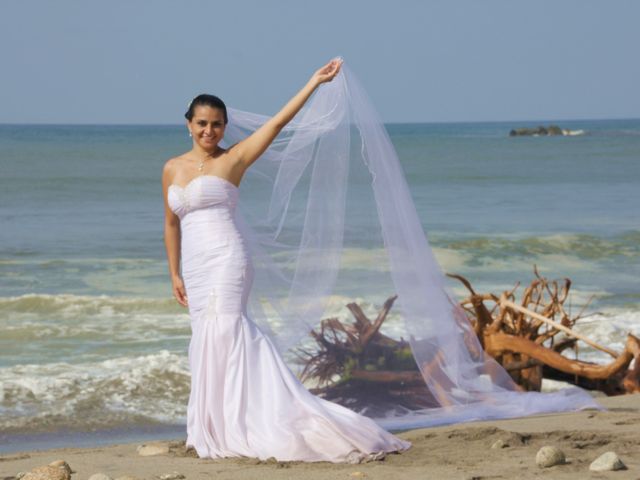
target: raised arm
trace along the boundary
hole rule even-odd
[[[281,110],[247,138],[236,144],[233,148],[238,159],[245,169],[249,167],[269,146],[285,125],[295,116],[319,85],[332,80],[338,73],[342,64],[342,60],[334,59],[315,72],[307,83]]]

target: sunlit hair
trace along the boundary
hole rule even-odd
[[[225,126],[228,122],[228,118],[226,106],[224,102],[218,97],[214,95],[206,94],[200,94],[191,100],[189,104],[187,112],[185,114],[185,118],[191,121],[194,115],[195,107],[200,106],[208,106],[212,108],[216,108],[222,110],[224,116],[224,120]]]

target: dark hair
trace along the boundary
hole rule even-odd
[[[225,126],[228,122],[228,118],[226,106],[224,102],[218,97],[214,95],[206,94],[201,94],[192,99],[189,105],[187,112],[185,114],[185,118],[191,121],[194,115],[194,111],[196,106],[207,106],[218,109],[222,110],[224,118]]]

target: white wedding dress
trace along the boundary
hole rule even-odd
[[[185,186],[171,185],[168,192],[168,203],[173,212],[180,218],[182,275],[187,295],[192,332],[189,348],[189,362],[191,373],[191,389],[188,406],[186,446],[193,446],[199,456],[212,458],[245,456],[263,459],[342,462],[356,463],[382,457],[384,452],[406,451],[412,444],[389,433],[372,420],[344,407],[311,394],[286,365],[271,340],[247,315],[247,303],[253,280],[254,270],[246,243],[237,226],[236,213],[239,188],[222,177],[204,174],[195,178]]]

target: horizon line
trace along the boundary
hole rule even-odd
[[[485,124],[490,123],[537,122],[542,122],[546,123],[553,122],[574,122],[597,121],[612,121],[635,120],[640,120],[640,117],[598,117],[594,118],[576,118],[554,119],[523,119],[501,120],[458,120],[436,121],[395,121],[383,122],[384,125],[398,125],[441,124]],[[118,123],[114,122],[102,123],[74,123],[58,122],[54,123],[50,122],[0,122],[1,126],[81,126],[165,126],[169,127],[180,126],[184,126],[184,123]]]

